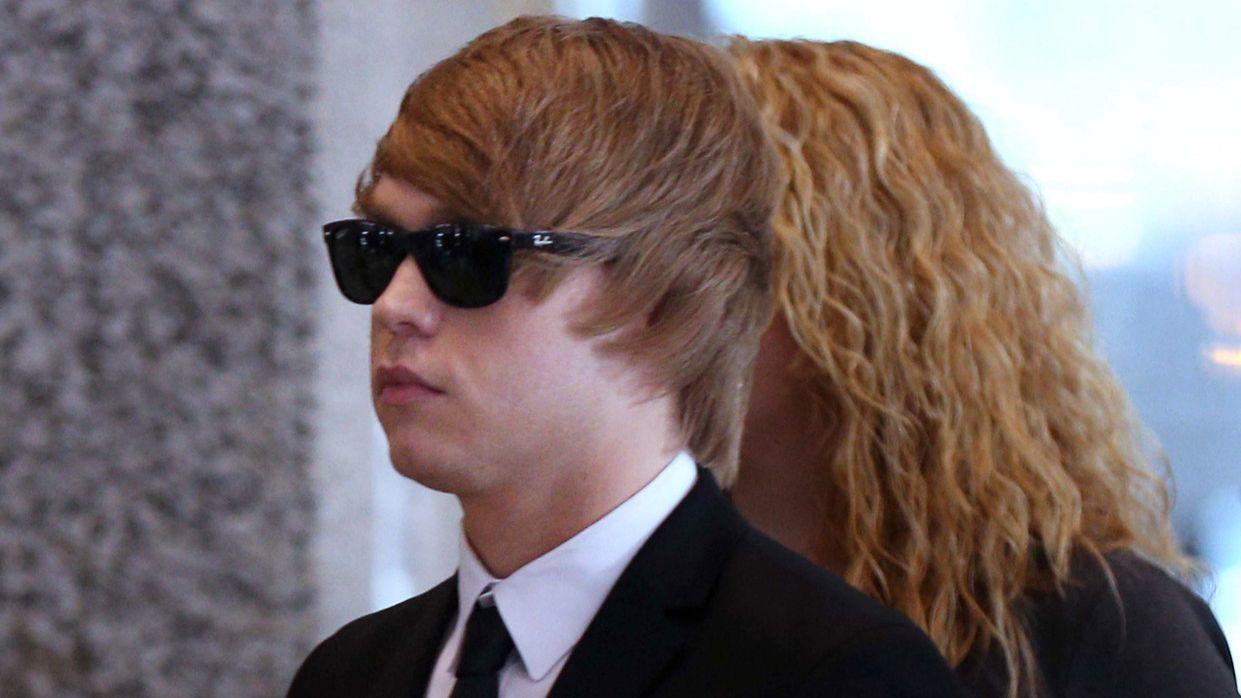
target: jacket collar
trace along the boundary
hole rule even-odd
[[[646,542],[623,573],[571,653],[548,698],[567,698],[584,695],[600,698],[614,698],[644,694],[695,633],[702,610],[747,526],[727,501],[709,472],[700,467],[693,488]],[[373,687],[375,696],[414,695],[424,692],[457,608],[457,575],[452,576],[419,598],[421,609],[407,630],[408,640]]]
[[[588,695],[603,698],[644,694],[680,652],[696,630],[701,612],[745,529],[745,523],[726,500],[709,472],[699,467],[698,479],[691,491],[648,540],[623,573],[576,646],[551,691],[548,698]]]
[[[461,536],[458,575],[458,613],[449,637],[456,637],[462,630],[480,592],[489,587],[529,678],[535,681],[543,680],[575,647],[619,578],[648,539],[691,490],[697,479],[696,466],[690,454],[682,451],[649,483],[584,529],[502,579],[495,578],[475,554],[463,531]]]
[[[411,696],[424,694],[441,646],[455,613],[457,604],[457,581],[455,575],[425,593],[416,600],[419,609],[404,632],[407,638],[372,686],[371,696]]]

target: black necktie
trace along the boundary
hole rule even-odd
[[[476,603],[467,622],[456,673],[457,680],[449,698],[498,698],[498,673],[505,663],[514,646],[493,599],[481,599]]]

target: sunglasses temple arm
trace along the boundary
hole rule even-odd
[[[558,254],[573,254],[588,250],[597,239],[582,234],[540,231],[512,235],[514,249],[533,250]]]

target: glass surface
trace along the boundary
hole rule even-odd
[[[511,246],[490,234],[454,229],[451,233],[441,233],[416,250],[415,254],[426,282],[437,295],[446,302],[457,307],[472,308],[485,306],[502,297],[507,287],[511,255]]]

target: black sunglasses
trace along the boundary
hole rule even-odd
[[[522,231],[471,223],[449,223],[414,231],[367,219],[347,219],[324,224],[323,229],[335,278],[342,293],[350,301],[361,304],[373,304],[388,286],[405,257],[412,254],[430,290],[446,304],[461,308],[478,308],[500,301],[508,288],[514,250],[531,250],[556,254],[575,254],[586,250],[592,238],[582,234],[544,231]]]

